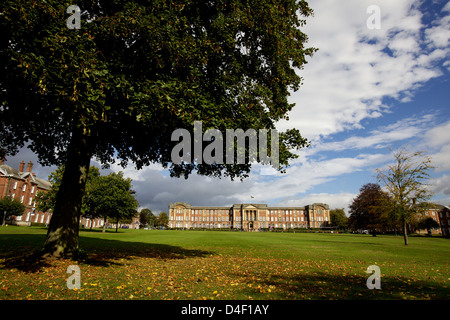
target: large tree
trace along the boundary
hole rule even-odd
[[[194,121],[202,120],[204,130],[214,128],[223,132],[227,129],[273,129],[277,120],[285,119],[294,105],[288,102],[288,93],[299,89],[302,79],[297,72],[316,49],[306,47],[307,37],[300,29],[312,12],[306,1],[240,1],[236,0],[206,1],[79,0],[75,3],[81,8],[81,24],[79,29],[69,29],[66,21],[71,13],[66,13],[71,2],[61,1],[5,0],[0,3],[0,128],[0,143],[7,154],[15,154],[25,144],[38,155],[40,163],[44,165],[65,164],[65,169],[45,243],[43,252],[56,257],[70,255],[78,248],[78,220],[91,158],[95,157],[105,166],[117,160],[124,166],[130,161],[139,169],[151,163],[159,163],[169,168],[173,176],[187,176],[194,171],[201,175],[247,177],[251,163],[241,164],[199,163],[196,159],[178,164],[171,163],[172,132],[179,127],[192,131]],[[279,151],[280,171],[296,156],[291,150],[309,145],[296,128],[280,134]]]
[[[339,229],[343,229],[345,230],[348,226],[348,218],[345,213],[344,209],[333,209],[331,210],[330,211],[330,221],[331,227]]]
[[[169,218],[167,213],[165,212],[160,212],[156,220],[156,221],[157,226],[163,227],[167,227],[168,226]]]
[[[130,178],[124,178],[122,172],[114,173],[98,177],[94,186],[86,196],[86,203],[90,213],[94,217],[104,217],[104,232],[106,224],[108,218],[115,222],[116,226],[116,232],[120,221],[130,221],[137,213],[138,202],[134,197],[135,192],[132,187]]]
[[[355,229],[368,229],[373,236],[376,236],[377,231],[385,229],[387,225],[389,214],[389,197],[381,188],[379,184],[369,183],[362,186],[359,193],[352,202],[349,208],[350,210],[349,224]]]
[[[431,161],[431,157],[427,156],[422,152],[410,152],[404,149],[392,150],[394,161],[386,167],[381,169],[377,169],[378,174],[377,177],[389,194],[393,202],[393,209],[397,219],[401,222],[404,239],[404,244],[408,246],[408,230],[407,225],[411,220],[423,207],[420,203],[431,199],[432,193],[427,184],[429,177],[429,170],[433,168]]]
[[[153,214],[151,210],[147,208],[145,208],[141,210],[139,214],[139,219],[140,225],[144,227],[147,226],[155,226],[155,224],[157,217]]]

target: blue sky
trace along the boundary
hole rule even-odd
[[[226,206],[243,202],[266,203],[270,205],[305,205],[317,202],[328,203],[331,208],[347,208],[363,184],[376,181],[375,171],[393,159],[388,148],[405,146],[414,151],[424,151],[432,157],[435,167],[430,184],[434,194],[433,201],[450,206],[450,50],[449,46],[450,28],[450,1],[374,0],[315,0],[309,2],[316,14],[308,19],[304,31],[309,37],[309,45],[320,49],[299,73],[304,79],[302,88],[289,97],[297,105],[289,114],[290,120],[278,123],[277,127],[280,131],[295,127],[312,142],[311,148],[299,150],[299,158],[294,161],[285,174],[267,175],[256,165],[250,177],[242,182],[193,175],[188,180],[172,178],[157,164],[138,171],[131,165],[125,169],[115,165],[110,168],[132,178],[141,207],[146,207],[155,212],[166,211],[170,202],[183,201],[196,205],[211,205]],[[7,163],[17,168],[21,160],[34,160],[37,176],[46,177],[54,168],[40,166],[30,151],[24,150],[17,155],[9,158]],[[366,9],[375,4],[380,10],[380,29],[368,29],[367,21],[371,15]]]

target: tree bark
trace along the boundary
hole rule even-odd
[[[403,216],[402,223],[403,228],[404,244],[407,245],[408,245],[408,237],[407,232],[408,234],[407,227],[406,219]]]
[[[46,256],[57,257],[72,257],[78,253],[78,244],[79,222],[82,200],[84,194],[92,152],[89,143],[89,136],[85,134],[81,128],[75,128],[73,131],[71,141],[68,148],[65,168],[60,187],[57,196],[54,211],[51,218],[45,242],[43,247],[42,254]]]

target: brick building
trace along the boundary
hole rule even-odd
[[[38,192],[46,192],[51,189],[51,184],[49,181],[38,178],[35,173],[32,172],[33,164],[30,160],[27,164],[26,170],[24,161],[20,162],[19,171],[5,164],[3,160],[0,160],[0,198],[8,196],[21,202],[25,207],[24,214],[21,216],[14,216],[10,217],[9,222],[13,224],[24,225],[28,225],[32,222],[45,223],[49,223],[51,217],[51,213],[38,211],[35,208],[36,205],[35,198]]]
[[[169,228],[184,228],[188,229],[192,228],[221,229],[236,229],[248,231],[262,228],[267,229],[322,228],[329,228],[330,224],[329,205],[318,203],[302,207],[270,207],[265,204],[235,204],[231,207],[199,206],[195,206],[182,202],[177,202],[169,205]]]
[[[46,180],[38,178],[35,173],[32,172],[33,164],[31,161],[27,163],[26,169],[24,160],[19,164],[19,171],[4,163],[4,159],[0,159],[0,198],[8,196],[19,201],[24,204],[25,208],[23,215],[19,216],[13,216],[6,220],[8,224],[23,225],[29,226],[32,223],[38,223],[49,224],[52,214],[51,212],[44,212],[36,210],[36,203],[35,198],[38,192],[48,192],[51,188],[51,183]],[[103,219],[98,219],[80,218],[80,224],[84,227],[88,228],[103,227]]]
[[[423,210],[421,217],[430,217],[438,223],[440,227],[439,229],[433,229],[430,231],[434,234],[440,234],[444,237],[450,237],[450,227],[449,229],[450,221],[450,208],[439,204],[429,204],[429,207]],[[428,231],[426,230],[419,230],[420,233]]]
[[[440,205],[436,205],[437,212],[436,213],[437,219],[434,219],[439,223],[440,227],[440,230],[443,237],[445,237],[450,238],[450,208],[447,206]]]

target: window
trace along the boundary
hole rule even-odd
[[[15,190],[17,187],[17,181],[15,181],[14,184],[13,189]]]
[[[22,190],[24,193],[26,190],[26,184],[24,184]]]
[[[35,189],[35,186],[32,186],[31,190],[31,194],[33,194]]]
[[[22,195],[20,201],[22,203],[23,203],[24,197],[24,195]]]
[[[30,197],[29,200],[28,205],[31,205],[32,203],[32,197]]]

